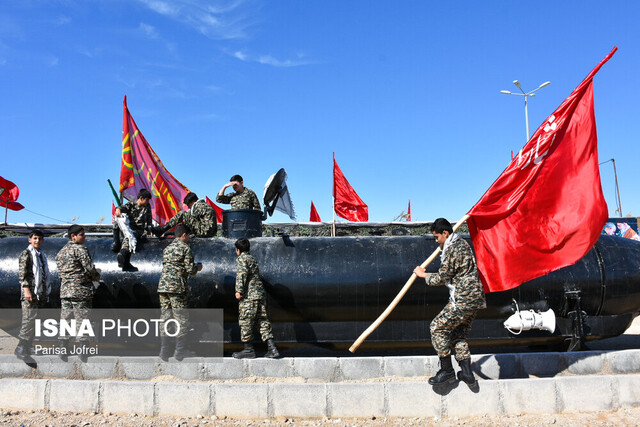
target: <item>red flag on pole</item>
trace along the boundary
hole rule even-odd
[[[335,160],[335,152],[333,155],[333,186],[334,208],[336,214],[345,219],[356,222],[364,222],[368,221],[368,206],[363,202],[349,183],[341,171]]]
[[[410,201],[409,199],[408,206],[407,221],[411,221],[411,206]]]
[[[151,203],[153,219],[162,225],[183,208],[182,201],[189,192],[187,188],[171,175],[139,130],[128,109],[125,95],[123,109],[123,125],[122,160],[120,182],[120,190],[128,200],[135,200],[140,189],[145,188],[151,192],[152,196]]]
[[[617,46],[584,80],[545,122],[537,130],[523,148],[522,155],[516,157],[469,212],[468,225],[476,254],[480,276],[486,292],[500,291],[514,288],[527,281],[574,263],[586,254],[597,241],[608,215],[608,209],[602,192],[598,162],[596,125],[594,112],[592,79],[601,67],[616,52]]]
[[[12,182],[1,177],[0,178],[0,206],[7,208],[14,211],[18,211],[24,209],[24,206],[16,202],[19,196],[19,188]]]
[[[206,196],[205,202],[211,206],[215,211],[216,215],[216,222],[218,223],[222,223],[223,221],[222,213],[223,209],[219,207],[207,197]]]
[[[310,218],[310,222],[321,222],[321,220],[317,211],[314,205],[313,201],[311,201]]]

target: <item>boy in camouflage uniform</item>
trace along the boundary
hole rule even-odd
[[[23,360],[31,355],[31,347],[34,336],[34,327],[39,308],[42,308],[49,297],[51,291],[50,280],[49,281],[50,274],[47,259],[44,253],[40,251],[41,246],[44,241],[44,234],[39,230],[33,230],[30,234],[28,239],[30,244],[19,256],[19,280],[21,287],[22,325],[19,335],[19,343],[16,348],[14,353],[18,358]]]
[[[232,209],[248,209],[261,210],[259,199],[253,191],[243,186],[243,178],[239,175],[235,175],[230,178],[230,182],[224,185],[220,190],[216,198],[217,203],[231,204]],[[224,195],[225,190],[232,185],[235,192],[228,195]]]
[[[88,319],[92,305],[94,290],[93,281],[100,281],[100,272],[95,268],[88,250],[85,245],[85,232],[83,227],[75,224],[68,228],[69,241],[58,253],[56,257],[57,268],[61,283],[60,289],[61,307],[61,319],[69,321],[75,317],[78,327],[84,319]],[[66,350],[68,346],[68,338],[60,337],[60,344],[65,350],[59,354],[62,359],[66,361]],[[86,361],[86,353],[80,356],[82,361]],[[80,341],[89,341],[85,337]]]
[[[189,211],[180,211],[168,222],[164,226],[153,228],[153,232],[159,237],[167,231],[176,226],[177,224],[182,223],[189,228],[196,237],[215,237],[217,230],[217,222],[215,210],[203,200],[198,198],[196,194],[191,192],[186,195],[183,202],[189,207]]]
[[[161,348],[159,356],[163,361],[167,361],[170,354],[169,336],[166,335],[165,328],[166,322],[170,319],[175,319],[179,325],[179,330],[177,335],[174,356],[178,361],[182,361],[186,353],[186,342],[189,320],[188,309],[188,293],[187,280],[189,275],[193,275],[202,270],[202,264],[194,262],[194,255],[188,244],[190,230],[180,223],[176,228],[174,241],[163,250],[163,267],[158,288],[161,312]]]
[[[258,265],[254,257],[249,253],[250,243],[248,239],[242,238],[235,242],[238,268],[236,279],[235,296],[239,303],[239,323],[241,334],[241,340],[244,344],[244,350],[232,354],[235,359],[250,358],[255,358],[255,351],[253,347],[253,328],[255,323],[259,323],[262,340],[267,343],[268,351],[264,356],[268,358],[278,358],[279,354],[274,342],[271,326],[267,314],[266,299],[262,281],[260,277]]]
[[[461,368],[457,378],[464,381],[471,387],[476,386],[477,382],[471,368],[470,352],[466,340],[478,311],[486,306],[483,288],[478,276],[475,257],[468,243],[458,235],[453,233],[452,225],[444,218],[437,218],[431,226],[431,230],[442,250],[441,259],[441,265],[437,273],[426,273],[425,269],[419,266],[415,268],[414,273],[419,277],[424,278],[428,286],[437,286],[446,285],[449,289],[450,295],[449,302],[430,324],[432,343],[439,356],[441,369],[428,382],[433,385],[455,381],[455,374],[451,360],[451,351],[455,350],[455,357]]]
[[[129,221],[129,225],[138,242],[145,232],[152,224],[152,217],[150,204],[151,194],[148,190],[143,188],[139,191],[136,202],[129,202],[122,206],[115,209],[116,216],[120,216],[123,213],[127,214]],[[119,267],[124,271],[137,271],[137,269],[130,264],[131,250],[129,239],[125,236],[120,246],[120,230],[117,224],[114,224],[114,242],[112,246],[112,252],[118,252],[117,258]]]

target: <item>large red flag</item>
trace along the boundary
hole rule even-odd
[[[469,212],[468,225],[476,254],[480,276],[486,292],[500,291],[514,288],[527,281],[574,263],[586,254],[596,242],[606,221],[608,209],[602,192],[598,162],[596,125],[594,112],[592,79],[599,69],[616,52],[617,46],[584,80],[537,130],[523,148],[521,155],[516,157]]]
[[[408,206],[407,221],[411,221],[411,206],[410,201],[409,199]]]
[[[349,183],[341,171],[335,160],[335,152],[333,155],[333,186],[334,208],[337,215],[348,220],[356,222],[364,222],[368,221],[368,206],[363,202]]]
[[[162,225],[183,208],[182,201],[190,191],[169,173],[137,127],[128,110],[125,95],[123,109],[123,123],[122,160],[120,182],[120,190],[128,200],[135,200],[140,189],[145,188],[151,192],[152,196],[151,203],[153,219]]]
[[[5,207],[14,211],[19,211],[25,207],[16,201],[19,196],[19,188],[12,182],[1,177],[0,178],[0,206]]]
[[[311,201],[310,218],[310,222],[321,222],[321,220],[317,211],[314,205],[313,201]]]
[[[207,197],[206,196],[205,202],[211,206],[215,211],[216,215],[216,221],[217,223],[221,223],[223,222],[223,218],[222,213],[223,209],[219,207],[212,201]]]

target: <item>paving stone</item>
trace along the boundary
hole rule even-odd
[[[102,411],[106,413],[112,412],[113,413],[128,414],[135,413],[141,415],[154,415],[154,383],[146,382],[120,381],[103,381]]]
[[[422,377],[431,373],[426,371],[425,363],[428,357],[414,357],[408,356],[406,357],[388,357],[384,358],[384,376],[387,377],[391,376],[400,377]]]
[[[340,370],[343,380],[357,380],[383,377],[382,364],[382,358],[378,357],[361,357],[355,358],[339,358]]]
[[[293,358],[293,376],[306,378],[307,379],[317,379],[325,381],[334,381],[338,374],[339,359],[335,358]]]
[[[205,416],[209,416],[210,400],[210,389],[211,385],[207,383],[188,383],[156,382],[157,415],[195,416],[200,415]]]
[[[533,413],[554,413],[558,411],[556,400],[555,382],[555,378],[526,378],[524,379],[510,379],[501,381],[502,387],[502,396],[504,412],[508,414]],[[483,385],[487,382],[484,381],[479,384]]]
[[[329,395],[328,415],[331,417],[360,417],[383,416],[385,411],[384,403],[385,399],[385,383],[331,383],[327,384],[327,388]]]
[[[78,380],[61,380],[51,381],[51,387],[49,395],[49,409],[55,411],[63,411],[84,412],[97,413],[99,408],[99,382]]]
[[[557,395],[560,407],[559,410],[564,412],[583,411],[602,411],[614,409],[614,393],[612,376],[581,376],[577,377],[557,377],[556,382]]]
[[[305,417],[314,418],[327,416],[326,391],[326,384],[314,384],[304,383],[300,384],[292,383],[276,383],[271,385],[271,394],[272,416],[279,417]]]
[[[39,410],[45,408],[45,393],[46,385],[49,380],[37,379],[21,379],[5,378],[0,381],[0,408],[7,409]]]
[[[425,382],[393,382],[387,384],[388,412],[388,416],[393,417],[442,417],[441,402],[441,396],[433,392],[432,386]]]
[[[221,362],[213,361],[213,362],[208,359],[204,359],[203,366],[203,375],[205,380],[220,379],[226,380],[227,379],[239,379],[245,377],[245,370],[244,361],[231,358],[224,358]]]
[[[265,378],[283,378],[292,377],[293,375],[292,359],[288,358],[284,359],[277,359],[260,358],[256,359],[250,359],[245,362],[248,368],[248,372],[250,376]]]
[[[269,384],[263,383],[259,384],[233,383],[218,383],[213,385],[214,389],[215,403],[214,405],[216,417],[227,416],[235,418],[263,418],[268,417],[268,392]]]

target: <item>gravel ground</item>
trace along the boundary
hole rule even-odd
[[[443,426],[476,426],[485,427],[502,426],[506,427],[519,426],[640,426],[640,408],[631,408],[604,412],[527,415],[489,416],[466,418],[398,418],[388,419],[384,418],[330,419],[305,420],[291,419],[267,420],[269,419],[244,420],[219,419],[215,417],[147,417],[132,415],[96,414],[38,411],[14,411],[2,410],[0,418],[0,425],[21,426],[65,426],[69,427],[102,426],[134,426],[138,427],[165,426],[177,427],[182,426],[293,426],[426,426],[434,425]]]

